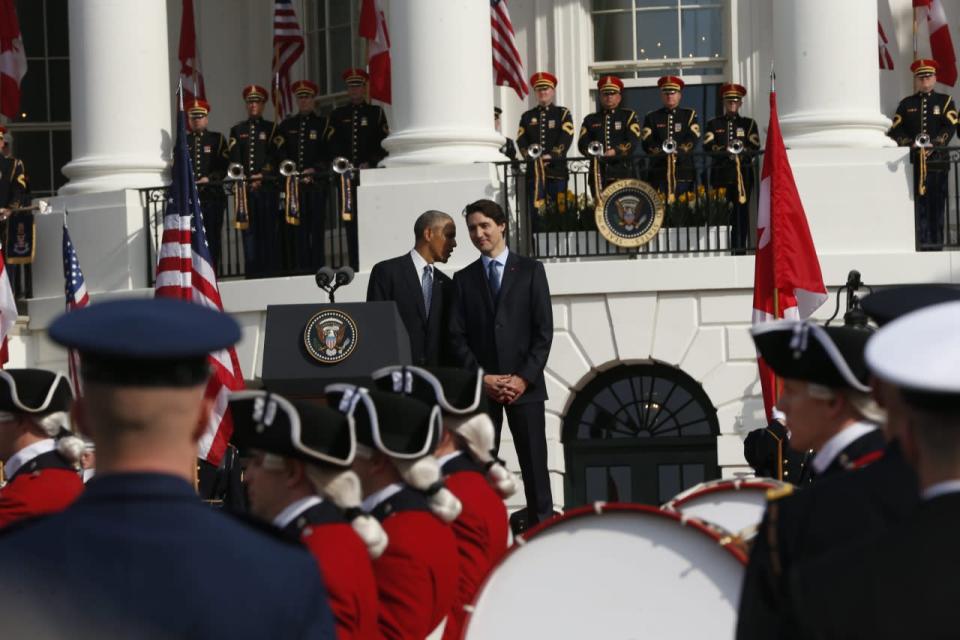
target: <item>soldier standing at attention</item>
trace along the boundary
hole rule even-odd
[[[606,158],[599,167],[600,185],[596,184],[596,178],[590,180],[595,199],[605,186],[616,180],[631,177],[631,168],[628,159],[640,145],[640,127],[635,111],[621,107],[623,83],[621,79],[614,76],[604,76],[599,79],[597,85],[601,107],[600,111],[588,115],[583,121],[579,135],[578,146],[580,153],[586,157],[593,155],[589,153],[591,143],[598,142],[602,145],[600,157]]]
[[[347,69],[342,75],[345,82],[350,103],[333,111],[328,120],[325,136],[331,158],[341,157],[347,159],[355,169],[374,168],[387,155],[381,143],[390,134],[385,114],[382,108],[367,101],[368,74],[363,69]],[[356,188],[359,183],[359,172],[354,172],[350,177],[350,202],[354,203],[352,212],[340,211],[346,228],[350,265],[358,270],[358,237],[356,199]]]
[[[205,99],[195,99],[187,108],[190,132],[188,133],[187,144],[196,179],[202,212],[205,234],[214,265],[218,267],[221,250],[221,236],[226,200],[223,188],[219,185],[210,185],[209,182],[222,180],[229,160],[226,141],[222,133],[207,130],[210,105]]]
[[[245,224],[238,213],[237,226],[243,230],[245,269],[246,277],[257,277],[279,270],[279,216],[277,208],[277,193],[274,185],[264,179],[272,177],[280,138],[274,139],[274,123],[263,119],[262,114],[267,95],[266,89],[257,85],[247,85],[242,92],[248,115],[247,119],[236,124],[230,129],[229,150],[230,162],[242,165],[245,180],[235,185],[247,208],[247,220]]]
[[[717,153],[728,152],[725,156],[713,158],[711,170],[711,186],[725,188],[726,198],[732,209],[732,244],[734,251],[742,251],[747,247],[749,238],[749,198],[751,193],[753,177],[753,154],[761,147],[756,120],[738,115],[747,91],[742,85],[730,83],[722,86],[720,91],[723,101],[723,115],[708,121],[703,141],[705,151]]]
[[[938,66],[934,59],[918,59],[911,65],[916,93],[903,99],[899,104],[891,127],[887,134],[901,146],[910,146],[913,166],[917,236],[920,250],[941,250],[943,243],[944,217],[948,192],[947,183],[949,164],[945,162],[928,162],[931,146],[946,147],[956,131],[958,118],[958,111],[951,97],[934,91]]]
[[[314,113],[314,100],[318,89],[315,83],[305,80],[293,83],[292,89],[297,101],[298,113],[284,120],[279,126],[279,134],[283,140],[281,159],[294,161],[300,180],[298,189],[289,189],[287,199],[299,193],[299,201],[290,203],[296,205],[295,210],[286,205],[286,224],[282,225],[289,237],[292,251],[287,257],[290,266],[298,271],[314,273],[316,269],[324,264],[325,188],[315,180],[316,173],[321,170],[324,159],[323,133],[326,127],[324,119]],[[281,189],[286,185],[281,181]]]
[[[664,195],[667,203],[672,203],[678,195],[691,190],[695,176],[695,167],[691,155],[700,137],[700,127],[695,110],[679,106],[685,84],[681,78],[674,76],[664,76],[657,80],[663,107],[645,115],[641,136],[645,152],[654,157],[650,165],[650,181]]]
[[[557,78],[549,72],[537,72],[531,76],[530,81],[539,105],[521,114],[516,142],[522,159],[530,159],[529,152],[532,145],[540,146],[543,173],[539,186],[534,182],[539,178],[531,171],[528,186],[535,209],[539,202],[552,201],[556,204],[558,196],[566,192],[568,176],[566,156],[573,143],[574,125],[568,109],[554,104],[557,82]]]

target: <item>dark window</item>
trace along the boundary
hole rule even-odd
[[[658,363],[620,366],[602,373],[577,394],[564,421],[563,434],[566,462],[566,494],[568,507],[599,501],[629,501],[653,504],[662,504],[684,489],[719,476],[715,439],[719,432],[716,412],[701,386],[679,369]]]

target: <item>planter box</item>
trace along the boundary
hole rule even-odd
[[[605,255],[615,252],[616,247],[610,246],[596,230],[591,231],[569,231],[541,232],[533,233],[533,244],[536,255],[543,258]]]
[[[656,237],[651,240],[640,252],[645,253],[662,254],[667,253],[693,253],[715,255],[721,255],[729,249],[730,233],[731,226],[727,225],[718,226],[680,227],[660,229]]]

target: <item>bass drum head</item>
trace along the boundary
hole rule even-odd
[[[734,638],[740,589],[746,559],[738,549],[726,546],[722,534],[695,520],[681,521],[681,516],[644,505],[610,504],[577,508],[524,534],[488,577],[474,602],[464,636],[467,640],[526,637],[558,639],[611,638]]]
[[[772,479],[758,478],[739,480],[734,479],[713,481],[695,486],[679,494],[664,506],[665,509],[678,512],[687,517],[693,517],[749,539],[761,523],[767,504],[767,491],[780,489],[787,484]]]

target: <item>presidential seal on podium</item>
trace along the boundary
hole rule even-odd
[[[344,361],[352,354],[357,344],[358,330],[355,322],[348,314],[342,311],[333,309],[327,309],[312,316],[306,325],[304,332],[304,343],[307,353],[317,361],[324,364],[334,364]]]
[[[651,185],[643,181],[634,179],[627,179],[614,182],[605,188],[601,194],[595,210],[595,219],[598,230],[609,243],[626,248],[635,248],[643,246],[656,236],[663,223],[664,217],[664,204],[662,198]]]

